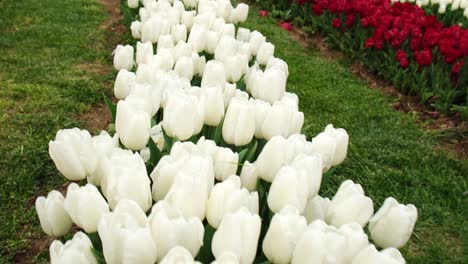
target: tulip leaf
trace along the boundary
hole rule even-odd
[[[117,107],[104,93],[102,93],[105,102],[108,108],[111,113],[113,122],[115,123],[116,119],[116,115]]]
[[[156,166],[163,155],[162,153],[152,139],[150,138],[148,145],[150,152],[150,163],[155,166]]]
[[[207,223],[205,226],[205,230],[203,240],[203,246],[201,247],[199,252],[196,258],[196,260],[201,262],[202,263],[210,263],[215,259],[212,253],[211,248],[212,241],[214,234],[216,230],[212,226]]]
[[[172,149],[173,140],[172,138],[168,136],[163,126],[161,127],[164,139],[165,147],[165,151],[166,149],[167,153],[170,153],[171,147]]]
[[[91,251],[93,255],[97,261],[98,264],[104,264],[106,263],[103,253],[99,251],[92,247],[91,246]]]
[[[224,117],[216,128],[214,133],[213,140],[215,141],[216,145],[220,146],[220,145],[222,138],[222,131],[223,129]]]
[[[247,154],[249,149],[247,148],[243,149],[243,150],[239,152],[239,163],[243,163],[245,160],[245,158]]]
[[[252,147],[250,148],[246,158],[245,160],[251,162],[252,162],[255,156],[258,145],[258,141],[254,139]]]

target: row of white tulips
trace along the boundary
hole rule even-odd
[[[133,37],[141,40],[135,47],[118,45],[114,53],[114,65],[118,72],[114,88],[117,104],[115,112],[115,135],[104,132],[95,136],[77,128],[60,130],[49,144],[49,153],[60,173],[70,181],[88,181],[84,186],[71,182],[65,197],[57,190],[37,199],[36,206],[43,232],[57,239],[69,233],[74,225],[80,230],[66,244],[56,239],[50,246],[51,263],[209,263],[252,263],[267,260],[271,263],[406,263],[398,249],[404,246],[411,236],[417,217],[417,209],[412,205],[402,205],[390,196],[375,214],[373,201],[365,195],[362,187],[349,180],[343,182],[332,199],[319,197],[323,173],[345,160],[349,140],[347,131],[328,125],[325,130],[310,141],[300,134],[305,117],[298,109],[298,96],[284,91],[289,73],[287,64],[274,56],[274,47],[260,32],[234,26],[247,18],[248,6],[242,3],[233,8],[229,0],[142,0],[128,0],[129,8],[138,8],[139,19],[131,24]],[[384,250],[377,250],[363,230],[367,224],[373,243]],[[200,87],[192,85],[198,78]]]
[[[432,5],[436,5],[440,8],[438,8],[438,13],[443,14],[448,10],[448,8],[453,11],[458,10],[462,10],[465,18],[468,18],[468,0],[392,0],[392,2],[403,2],[401,3],[408,2],[415,3],[419,6],[422,7]]]

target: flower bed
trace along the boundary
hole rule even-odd
[[[426,6],[426,2],[418,2],[423,8],[413,3],[392,2],[388,0],[361,0],[357,1],[337,0],[289,1],[263,1],[260,3],[284,19],[300,18],[294,20],[301,26],[310,27],[323,33],[331,43],[351,56],[359,58],[363,63],[387,80],[392,82],[402,92],[415,95],[438,111],[454,113],[458,112],[468,118],[467,94],[468,88],[468,29],[464,28],[468,20],[463,14],[468,1],[458,1],[455,7],[445,14],[434,15],[433,6]],[[455,24],[449,24],[455,21],[460,21]]]
[[[105,98],[114,119],[109,130],[95,136],[77,128],[60,130],[49,144],[49,153],[57,168],[66,179],[72,181],[65,196],[56,190],[36,200],[36,208],[43,231],[56,239],[50,246],[51,263],[196,263],[355,263],[406,263],[399,250],[410,238],[417,219],[417,208],[413,205],[402,205],[390,196],[375,214],[373,200],[366,196],[362,187],[350,180],[344,181],[331,199],[318,195],[322,183],[331,177],[330,168],[338,165],[346,158],[349,139],[346,130],[328,125],[324,131],[309,141],[300,133],[305,116],[298,110],[298,96],[285,91],[289,73],[287,64],[274,56],[275,47],[259,32],[236,26],[247,19],[248,5],[242,4],[233,7],[229,1],[149,1],[127,1],[126,14],[136,19],[131,25],[132,35],[139,40],[135,45],[119,45],[114,52],[114,66],[118,71],[114,87],[117,105]],[[69,234],[74,224],[77,231],[73,236]],[[372,243],[363,229],[367,227]]]

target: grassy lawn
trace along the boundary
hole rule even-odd
[[[300,108],[305,114],[305,133],[309,139],[317,134],[329,123],[345,128],[350,135],[350,145],[348,159],[337,168],[329,182],[322,185],[322,195],[331,197],[337,189],[339,183],[348,178],[360,183],[366,192],[374,201],[374,208],[378,209],[386,197],[393,196],[400,202],[415,204],[418,208],[419,218],[412,240],[402,251],[408,263],[466,263],[466,245],[468,237],[467,210],[467,190],[468,162],[457,159],[450,154],[437,148],[437,143],[435,138],[417,126],[411,117],[394,111],[391,107],[391,98],[371,89],[338,62],[320,57],[317,51],[307,50],[289,36],[288,32],[280,28],[273,19],[256,16],[258,11],[252,8],[248,22],[242,26],[260,31],[276,46],[274,55],[288,62],[290,74],[287,89],[300,97]]]
[[[50,190],[59,188],[63,182],[48,155],[48,141],[54,137],[57,130],[64,127],[83,126],[82,122],[76,120],[78,115],[90,109],[93,104],[101,100],[100,93],[111,86],[103,84],[114,77],[109,74],[111,67],[109,55],[113,47],[106,42],[108,32],[98,27],[107,18],[104,8],[93,0],[71,0],[67,1],[47,0],[25,0],[21,1],[0,1],[0,184],[0,244],[1,254],[0,261],[12,263],[14,255],[24,253],[32,247],[31,238],[39,238],[43,236],[33,205],[36,196],[45,194]],[[89,71],[101,67],[106,71]]]

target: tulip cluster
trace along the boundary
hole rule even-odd
[[[115,97],[120,101],[115,105],[106,98],[115,123],[115,130],[93,136],[87,131],[76,128],[60,130],[49,144],[49,153],[59,172],[71,182],[65,196],[56,190],[36,200],[36,208],[43,231],[54,238],[61,238],[71,231],[73,226],[80,231],[64,244],[57,239],[50,245],[50,254],[52,263],[206,263],[238,263],[245,264],[268,260],[273,263],[405,263],[398,249],[409,240],[417,218],[417,209],[412,205],[404,205],[389,197],[375,215],[373,201],[365,195],[361,186],[349,180],[342,183],[333,199],[319,197],[323,174],[346,159],[349,137],[345,130],[328,125],[325,130],[309,141],[300,133],[305,117],[298,109],[298,96],[285,91],[289,73],[287,63],[274,56],[274,46],[259,32],[233,25],[246,19],[249,6],[241,3],[234,8],[228,0],[173,0],[145,0],[138,12],[140,20],[134,21],[131,26],[133,37],[142,40],[135,45],[118,46],[114,53],[114,66],[118,71],[114,87]],[[374,244],[385,249],[378,251],[363,231],[367,223]],[[140,1],[128,0],[128,8],[139,8]]]

